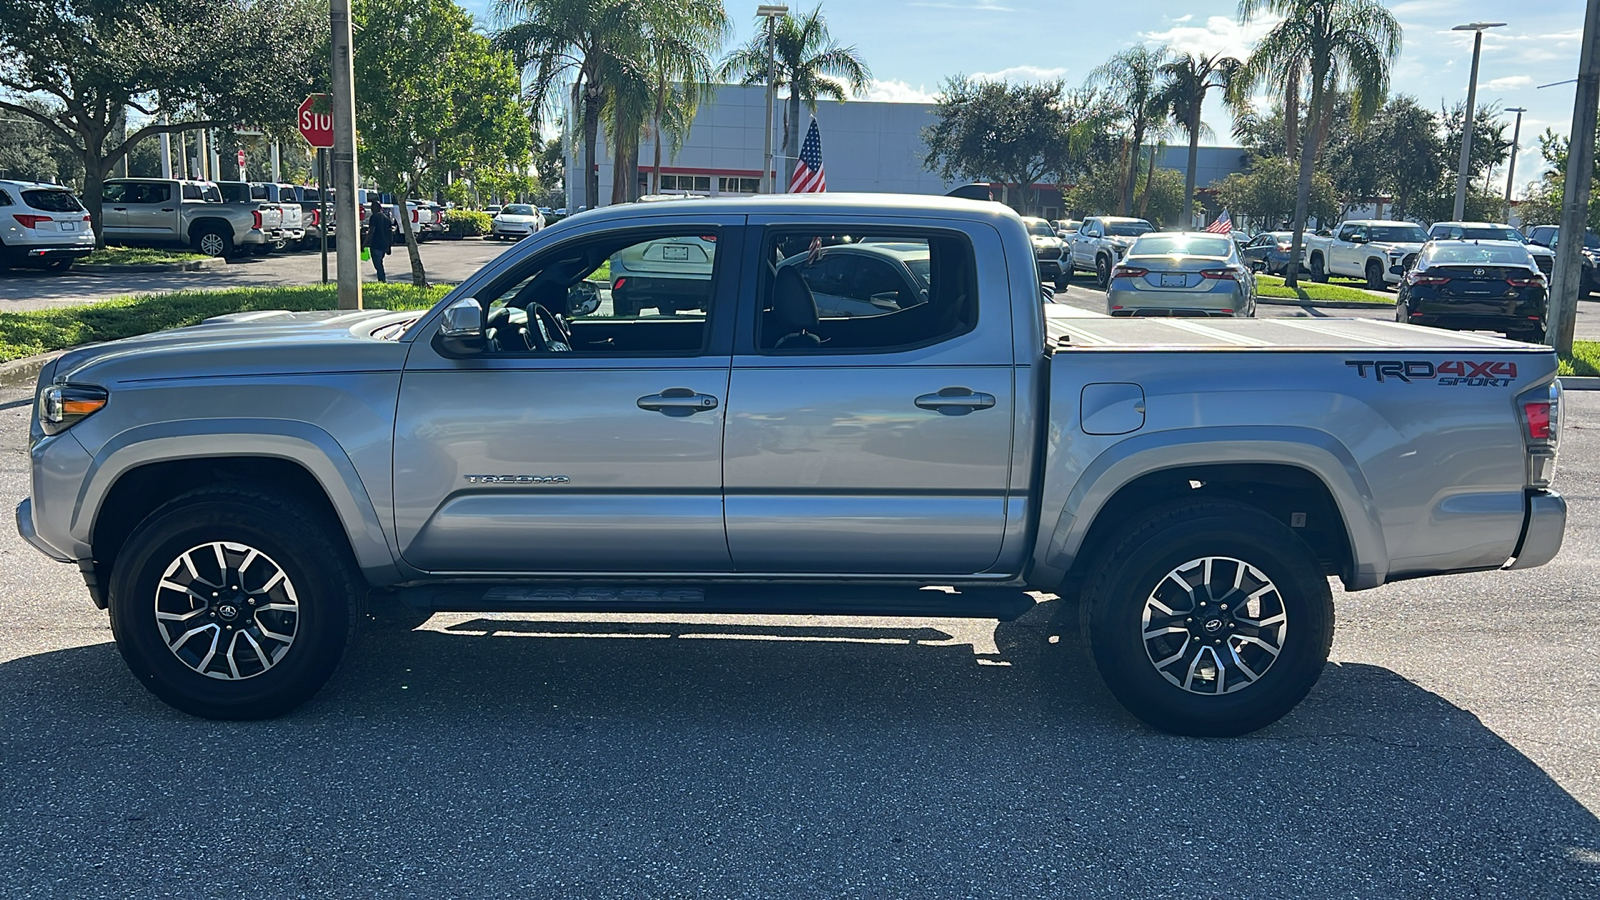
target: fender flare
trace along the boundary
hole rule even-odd
[[[229,418],[184,420],[154,423],[129,429],[112,438],[96,453],[80,487],[70,527],[72,536],[88,546],[95,521],[109,492],[122,476],[145,464],[178,460],[223,457],[262,457],[286,460],[302,467],[317,481],[338,517],[360,568],[374,585],[400,581],[394,549],[361,478],[342,446],[328,432],[304,422],[280,419]]]
[[[1118,491],[1140,477],[1157,471],[1196,465],[1257,464],[1285,465],[1304,470],[1319,479],[1328,489],[1343,520],[1352,556],[1353,579],[1345,586],[1352,591],[1382,585],[1387,574],[1389,559],[1378,510],[1371,490],[1353,454],[1335,438],[1322,431],[1299,426],[1226,426],[1193,428],[1136,435],[1108,447],[1085,468],[1068,493],[1050,532],[1042,531],[1036,550],[1043,575],[1063,575],[1070,569],[1094,520]]]

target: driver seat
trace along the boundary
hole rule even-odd
[[[820,346],[823,340],[814,333],[819,323],[819,315],[811,289],[795,266],[778,268],[774,284],[772,311],[776,327],[775,331],[784,335],[775,342],[773,349],[803,349]]]

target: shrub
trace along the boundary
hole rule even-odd
[[[457,237],[478,236],[488,233],[492,226],[492,218],[485,212],[473,210],[453,209],[446,212],[445,217],[445,223],[449,234]]]

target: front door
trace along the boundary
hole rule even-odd
[[[737,258],[743,217],[699,217],[688,227],[618,230],[543,247],[474,291],[486,310],[487,348],[479,355],[453,359],[427,335],[417,337],[402,380],[394,443],[396,524],[403,559],[421,569],[438,572],[621,573],[717,573],[731,570],[722,514],[722,448],[731,348],[731,322],[721,301],[723,257]],[[716,265],[658,274],[687,302],[675,313],[615,309],[611,263],[642,245],[690,238],[715,249]]]
[[[750,276],[742,283],[740,345],[732,370],[724,470],[728,540],[734,566],[741,573],[961,575],[983,573],[996,563],[1005,527],[1015,405],[1007,283],[999,266],[990,267],[992,283],[979,284],[976,258],[1004,259],[998,234],[988,227],[918,229],[867,220],[821,222],[797,217],[769,222]],[[916,272],[918,290],[883,291],[863,286],[860,302],[819,311],[823,297],[869,284],[876,269]]]

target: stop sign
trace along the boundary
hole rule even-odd
[[[311,94],[299,106],[297,117],[297,129],[313,148],[330,148],[334,145],[333,132],[333,118],[326,94]],[[326,111],[318,112],[313,107],[320,107]]]

